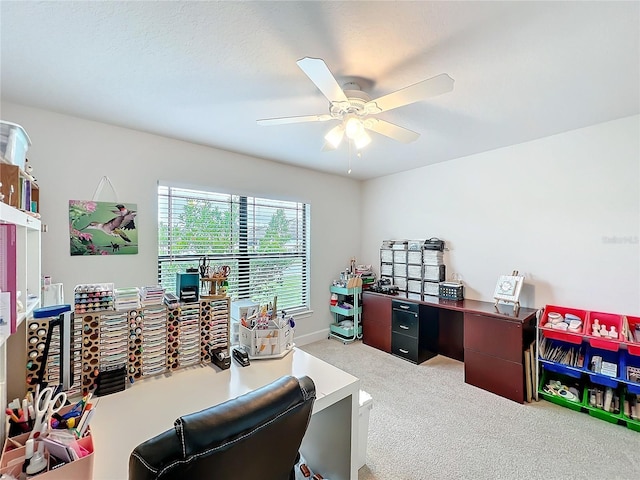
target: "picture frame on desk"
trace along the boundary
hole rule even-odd
[[[495,306],[497,307],[499,303],[514,304],[514,310],[518,310],[520,305],[519,302],[519,298],[524,280],[524,276],[518,275],[518,271],[513,271],[512,275],[503,275],[499,276],[494,293]]]

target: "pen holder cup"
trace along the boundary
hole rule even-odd
[[[24,421],[15,423],[10,421],[9,425],[8,436],[11,437],[15,437],[23,434],[28,433],[32,430],[34,421],[30,420],[28,422]]]

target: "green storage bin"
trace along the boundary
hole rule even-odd
[[[543,368],[538,391],[539,395],[546,400],[575,411],[582,411],[584,404],[584,386],[581,380],[566,376],[561,374],[549,372]],[[577,388],[580,395],[576,401],[569,400],[561,396],[550,393],[545,390],[545,387],[550,380],[558,380],[564,385]]]
[[[589,388],[593,387],[606,388],[598,384],[595,384],[588,382],[584,389],[583,403],[589,415],[596,418],[606,421],[610,423],[617,424],[623,419],[622,404],[620,413],[612,413],[590,405],[589,402]],[[622,403],[624,396],[622,391],[619,387],[618,389],[614,389],[618,395]]]

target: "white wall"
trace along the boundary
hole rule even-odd
[[[525,306],[540,307],[549,304],[615,313],[640,314],[640,118],[636,115],[522,144],[512,146],[365,182],[363,186],[362,251],[363,261],[379,266],[379,248],[383,239],[421,239],[435,236],[444,239],[451,250],[444,256],[448,274],[455,272],[461,274],[467,298],[491,301],[498,276],[516,270],[527,275],[521,300]]]
[[[27,154],[41,190],[40,204],[43,223],[48,225],[48,233],[43,234],[42,275],[52,275],[52,281],[64,283],[66,302],[72,302],[74,285],[85,283],[114,282],[117,287],[152,285],[157,283],[157,180],[173,181],[183,185],[199,186],[215,190],[311,203],[311,307],[315,314],[297,322],[296,335],[299,343],[325,336],[332,318],[328,308],[330,283],[348,263],[351,256],[359,256],[360,238],[360,182],[220,150],[14,104],[2,103],[1,119],[23,125],[34,143]],[[108,175],[118,194],[118,201],[137,203],[139,214],[136,220],[139,231],[139,254],[102,257],[71,257],[69,252],[68,203],[70,199],[91,200],[100,178]],[[110,189],[105,187],[99,201],[116,200]],[[338,220],[351,222],[349,228],[337,228]]]

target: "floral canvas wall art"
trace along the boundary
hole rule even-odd
[[[137,205],[130,203],[104,202],[76,200],[69,200],[69,209],[70,254],[74,256],[85,255],[111,255],[138,254]]]

